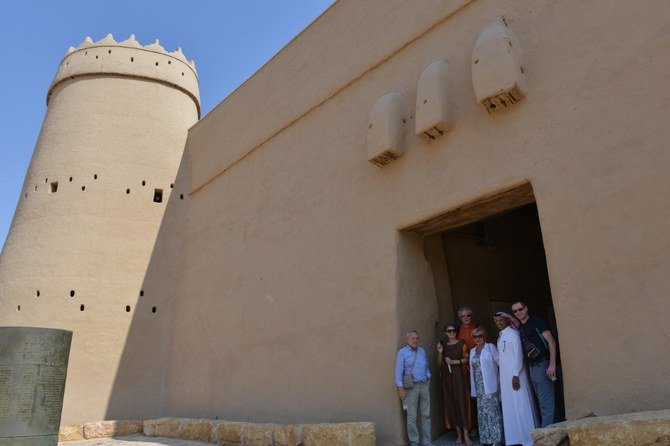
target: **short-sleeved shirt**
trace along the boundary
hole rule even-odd
[[[550,358],[547,340],[541,335],[545,331],[550,331],[548,324],[541,318],[537,316],[530,316],[526,323],[522,323],[520,327],[526,339],[537,347],[541,352],[540,356],[532,360],[531,363],[536,363]]]

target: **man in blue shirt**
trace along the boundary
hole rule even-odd
[[[410,446],[429,446],[431,441],[430,399],[429,388],[431,375],[428,366],[427,356],[423,348],[419,347],[419,334],[415,329],[406,333],[406,345],[397,352],[395,372],[395,380],[399,396],[406,407],[407,415],[407,429]],[[408,389],[403,384],[403,375],[412,375],[413,386]],[[421,427],[421,443],[417,423],[417,409],[419,409],[422,418]]]

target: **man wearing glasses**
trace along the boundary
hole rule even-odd
[[[458,333],[458,338],[464,341],[467,346],[469,352],[475,345],[474,339],[472,336],[472,331],[480,325],[473,322],[473,312],[469,307],[463,306],[458,309],[458,316],[461,322]]]
[[[548,325],[543,319],[537,316],[529,316],[527,305],[520,300],[511,305],[514,315],[521,323],[524,347],[528,362],[532,384],[540,405],[541,421],[541,428],[554,423],[555,402],[554,385],[556,378],[556,344]]]

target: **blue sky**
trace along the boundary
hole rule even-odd
[[[167,51],[172,51],[181,46],[187,58],[195,60],[199,76],[202,106],[204,115],[256,71],[294,37],[332,4],[334,0],[246,0],[242,1],[222,0],[175,1],[171,0],[116,0],[109,2],[73,0],[0,0],[0,39],[3,43],[4,65],[0,73],[0,197],[0,247],[4,243],[46,109],[45,94],[59,64],[69,46],[76,46],[88,35],[96,42],[111,32],[117,41],[124,40],[133,32],[140,43],[147,44],[158,38]]]

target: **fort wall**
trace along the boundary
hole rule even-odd
[[[190,131],[187,148],[191,181],[182,260],[189,268],[172,293],[176,313],[165,409],[169,415],[276,422],[374,420],[380,444],[403,444],[403,417],[393,384],[393,361],[406,329],[418,327],[432,364],[438,308],[422,236],[402,230],[500,190],[530,183],[538,209],[563,356],[565,399],[569,417],[662,408],[668,398],[660,371],[667,369],[667,355],[652,355],[638,344],[647,334],[644,327],[664,325],[663,297],[668,291],[666,241],[644,237],[670,217],[657,191],[668,186],[662,108],[656,97],[664,83],[664,64],[655,56],[664,26],[659,10],[621,2],[606,11],[594,4],[478,1],[452,12],[455,3],[428,3],[433,21],[407,2],[339,2],[251,79]],[[489,114],[473,95],[472,53],[481,31],[503,17],[520,42],[527,81],[527,97],[503,112]],[[417,83],[423,71],[436,60],[447,61],[449,99],[454,118],[451,132],[428,144],[413,133]],[[404,156],[381,168],[368,163],[366,145],[370,111],[378,99],[393,90],[403,96]],[[659,374],[642,376],[619,364],[623,350],[630,366],[644,363]],[[336,53],[311,64],[301,58],[302,50],[315,54]],[[339,47],[350,49],[346,63],[337,57]],[[436,405],[434,425],[439,427],[439,413]],[[303,79],[301,89],[290,80]]]

